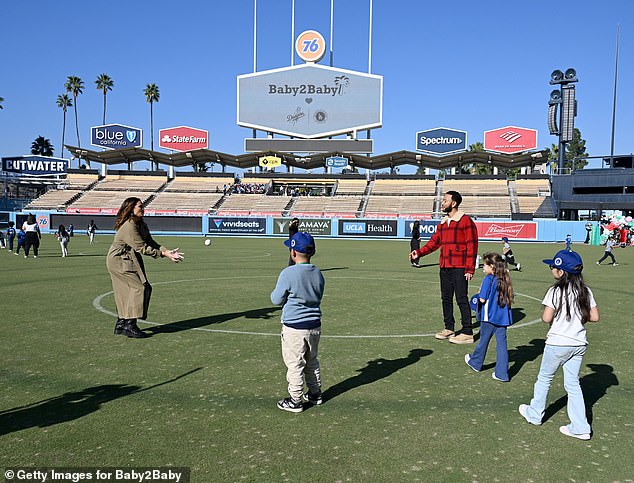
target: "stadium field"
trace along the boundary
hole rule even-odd
[[[633,481],[634,464],[630,458],[634,437],[632,414],[634,374],[632,368],[632,273],[634,248],[615,250],[620,266],[596,266],[602,247],[573,244],[585,260],[585,277],[597,300],[602,321],[588,327],[589,346],[580,375],[593,428],[593,439],[584,442],[561,435],[557,427],[568,423],[561,372],[553,380],[545,422],[539,427],[528,425],[517,412],[518,404],[530,402],[548,326],[540,322],[542,296],[553,281],[549,270],[540,260],[552,256],[563,244],[512,244],[523,272],[511,272],[516,294],[514,326],[508,331],[511,383],[500,383],[491,378],[495,354],[493,341],[482,373],[474,373],[462,360],[475,346],[456,346],[432,337],[442,326],[437,253],[422,259],[420,270],[408,266],[409,241],[318,240],[315,261],[327,279],[320,355],[325,401],[298,414],[279,411],[274,403],[286,395],[285,369],[280,354],[280,308],[272,305],[269,296],[280,270],[287,265],[288,253],[280,239],[215,238],[208,248],[201,238],[156,237],[158,241],[185,251],[185,263],[144,259],[154,289],[148,322],[138,324],[153,336],[141,341],[113,335],[115,308],[104,258],[112,236],[97,236],[95,245],[89,245],[86,236],[76,235],[70,244],[70,258],[61,258],[53,235],[45,235],[40,257],[26,260],[0,249],[3,278],[0,301],[2,350],[0,409],[0,466],[92,467],[191,467],[191,481],[383,482],[388,481]],[[500,243],[480,243],[480,253],[501,249]],[[478,269],[468,292],[476,293],[483,275]]]

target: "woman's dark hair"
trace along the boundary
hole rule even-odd
[[[63,235],[64,234],[66,233],[66,229],[64,225],[62,224],[60,224],[58,228],[58,233]]]
[[[584,325],[589,319],[590,315],[590,298],[588,288],[581,273],[577,274],[573,274],[563,271],[562,276],[552,285],[555,289],[553,293],[553,306],[556,306],[554,317],[557,318],[564,308],[567,319],[571,319],[571,308],[568,295],[572,294],[572,299],[575,301],[577,310],[581,316],[581,321]],[[555,302],[559,293],[559,300],[558,304]]]
[[[134,213],[134,209],[137,203],[141,201],[138,197],[130,197],[124,200],[117,214],[114,228],[117,230],[127,221],[133,217]]]
[[[413,224],[413,228],[419,228],[420,226],[420,222],[419,220],[415,220]]]
[[[36,220],[34,215],[33,214],[29,214],[27,217],[26,223],[30,225],[36,223]]]
[[[493,274],[497,279],[497,302],[499,306],[503,307],[507,305],[511,305],[514,299],[512,284],[509,273],[506,269],[506,266],[504,260],[500,254],[493,252],[484,254],[483,263],[494,267]]]

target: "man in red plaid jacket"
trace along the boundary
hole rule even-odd
[[[440,248],[440,278],[441,294],[444,322],[445,328],[435,335],[436,339],[446,339],[455,344],[469,344],[474,342],[470,308],[468,297],[468,281],[473,277],[478,247],[478,238],[477,229],[471,218],[457,209],[462,201],[462,197],[457,191],[449,191],[444,194],[441,204],[441,209],[446,215],[438,226],[437,231],[423,247],[410,253],[410,259],[422,257]],[[461,334],[455,335],[455,325],[453,300],[454,295],[460,310],[462,327]]]

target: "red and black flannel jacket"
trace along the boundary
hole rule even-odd
[[[420,256],[424,256],[440,248],[440,268],[464,268],[466,273],[474,274],[476,257],[478,249],[478,235],[476,226],[469,216],[459,212],[452,218],[445,217],[438,226],[436,233],[430,239],[418,252]]]

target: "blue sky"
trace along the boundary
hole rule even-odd
[[[582,131],[590,155],[604,155],[610,152],[616,33],[617,24],[621,24],[615,155],[634,152],[631,131],[634,125],[634,4],[633,0],[578,0],[573,2],[458,0],[448,2],[373,0],[372,73],[384,76],[383,127],[372,132],[376,154],[415,149],[415,131],[442,126],[468,131],[468,143],[483,141],[483,131],[509,125],[539,129],[538,147],[547,147],[557,140],[547,132],[546,119],[550,72],[574,66],[578,73],[576,126]],[[161,97],[154,107],[155,148],[160,128],[184,125],[210,130],[210,149],[233,154],[243,153],[243,140],[253,133],[236,125],[236,76],[253,72],[253,0],[168,2],[161,0],[112,1],[104,2],[35,0],[3,3],[0,33],[0,96],[5,98],[0,115],[0,156],[26,155],[38,134],[49,138],[60,155],[62,112],[55,103],[69,74],[83,78],[85,88],[77,103],[82,146],[89,145],[90,126],[101,124],[103,96],[93,82],[103,72],[114,80],[114,90],[108,94],[107,121],[143,128],[145,145],[149,149],[149,105],[142,94],[146,83],[157,83]],[[334,0],[334,67],[367,72],[369,0]],[[289,66],[291,61],[291,0],[258,0],[257,71]],[[329,38],[330,0],[295,0],[295,34],[313,28]],[[68,111],[66,144],[76,145],[73,113]]]

